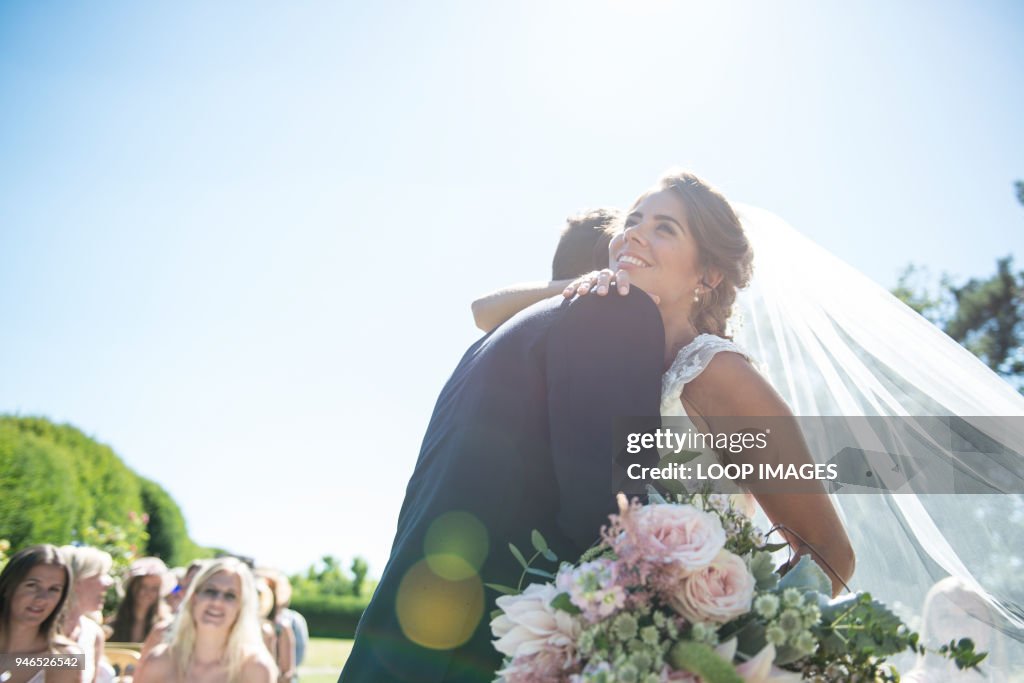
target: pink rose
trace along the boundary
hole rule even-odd
[[[677,612],[692,623],[709,621],[716,623],[725,623],[750,611],[755,587],[755,580],[743,559],[723,549],[708,566],[683,576],[678,584],[667,592],[667,600]]]
[[[632,527],[629,541],[634,545],[633,551],[639,554],[645,561],[676,565],[687,571],[697,570],[710,564],[724,547],[726,540],[726,534],[717,516],[689,505],[664,504],[645,506],[632,513]]]

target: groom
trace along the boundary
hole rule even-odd
[[[613,454],[612,424],[615,417],[658,415],[665,335],[657,308],[647,295],[635,288],[625,297],[583,297],[569,302],[559,295],[524,310],[468,349],[439,396],[401,510],[390,559],[374,595],[357,628],[355,643],[338,683],[478,683],[493,681],[502,656],[493,649],[489,624],[497,593],[482,583],[518,586],[523,569],[507,548],[511,541],[531,557],[531,530],[538,529],[561,560],[573,561],[598,539],[600,529],[615,509],[615,489],[624,472]]]

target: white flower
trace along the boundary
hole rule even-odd
[[[491,622],[492,632],[496,638],[493,645],[501,653],[514,658],[545,652],[558,651],[568,665],[574,657],[575,643],[581,632],[580,622],[574,616],[552,607],[551,602],[560,593],[552,584],[531,584],[519,595],[499,597],[496,602],[503,612]]]

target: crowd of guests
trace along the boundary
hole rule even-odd
[[[309,638],[303,616],[288,608],[292,588],[286,576],[273,569],[254,568],[234,556],[194,562],[187,567],[170,569],[157,557],[142,558],[131,564],[125,578],[122,598],[110,619],[103,620],[103,605],[115,579],[110,575],[113,564],[110,554],[87,546],[34,545],[14,554],[0,574],[0,654],[0,681],[7,683],[110,683],[116,680],[138,683],[166,683],[184,681],[294,683]],[[116,671],[105,656],[114,646],[140,652],[134,671]],[[70,657],[79,658],[85,665],[79,668],[45,667],[41,664]]]

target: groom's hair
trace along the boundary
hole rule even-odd
[[[621,212],[614,208],[599,208],[594,210],[584,211],[568,217],[553,258],[552,267],[552,280],[575,278],[585,273],[608,267],[608,245],[615,233],[620,229],[622,220]]]

